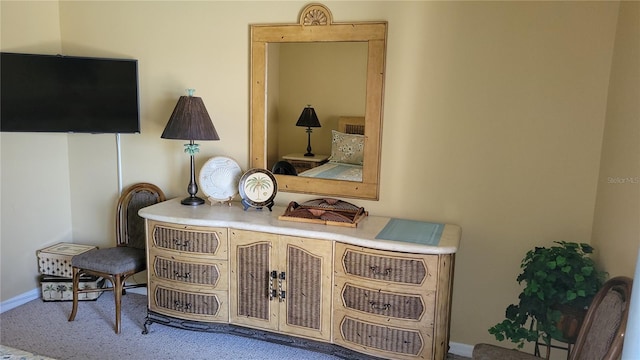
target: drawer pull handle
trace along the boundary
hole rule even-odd
[[[189,246],[190,241],[189,240],[185,240],[183,241],[179,239],[174,239],[173,241],[174,245],[175,245],[179,247],[185,247]]]
[[[285,301],[286,293],[285,289],[284,291],[283,288],[283,281],[287,279],[286,278],[285,272],[281,272],[278,276],[278,294],[279,302],[281,302]]]
[[[269,301],[275,300],[273,298],[278,298],[279,302],[285,302],[286,292],[283,288],[283,282],[286,278],[285,272],[278,273],[275,269],[269,273],[268,293]],[[277,280],[277,285],[275,284]]]
[[[190,272],[187,272],[182,275],[177,271],[175,271],[174,274],[177,279],[190,279],[191,277],[191,276]]]
[[[390,276],[391,274],[392,269],[391,268],[387,268],[382,271],[381,270],[379,266],[370,266],[370,271],[371,271],[373,275],[379,275]]]
[[[371,307],[371,309],[376,310],[386,310],[390,309],[391,305],[392,304],[387,303],[383,304],[378,304],[378,303],[374,301],[370,301],[369,303]]]
[[[269,301],[272,301],[277,295],[277,291],[274,287],[274,281],[278,276],[278,272],[274,270],[270,272],[269,277],[268,291],[269,297]]]
[[[183,311],[187,311],[191,309],[192,305],[191,303],[186,303],[186,304],[180,301],[176,300],[174,303],[174,307],[176,310]]]

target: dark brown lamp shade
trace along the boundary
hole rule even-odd
[[[315,112],[314,108],[309,105],[305,108],[304,108],[295,126],[310,127],[322,127]]]
[[[194,140],[218,140],[220,139],[216,130],[201,98],[192,96],[181,96],[178,101],[160,138],[171,139]]]

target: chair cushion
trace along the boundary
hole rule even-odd
[[[509,349],[496,346],[488,344],[478,344],[474,346],[472,357],[473,360],[540,360],[540,358],[530,354],[513,349]]]
[[[114,248],[95,249],[72,257],[71,261],[71,265],[78,268],[112,274],[120,274],[132,271],[138,272],[146,269],[146,259],[144,250],[126,247],[112,247]]]

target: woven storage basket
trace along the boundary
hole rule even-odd
[[[62,242],[37,251],[36,254],[38,259],[39,271],[42,274],[71,278],[72,274],[71,257],[98,248],[95,246],[74,244]]]

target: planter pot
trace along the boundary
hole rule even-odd
[[[561,339],[554,339],[567,343],[575,343],[586,314],[587,310],[573,307],[566,305],[558,305],[553,307],[553,309],[560,311],[562,315],[556,326],[563,334]]]

